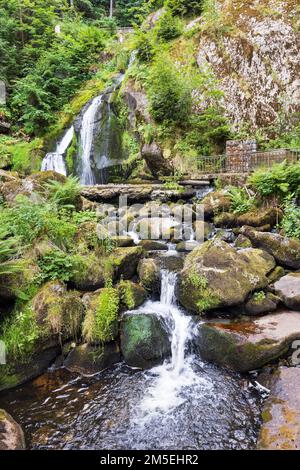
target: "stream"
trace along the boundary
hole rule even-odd
[[[163,268],[161,272],[161,296],[159,301],[148,301],[137,311],[130,314],[154,313],[162,318],[168,330],[172,348],[171,357],[162,364],[147,371],[133,369],[121,363],[87,379],[72,373],[63,368],[51,368],[47,373],[33,381],[0,396],[0,406],[10,412],[23,427],[29,449],[179,449],[185,450],[208,449],[255,449],[260,420],[260,396],[248,383],[248,378],[205,362],[198,355],[193,344],[195,326],[193,318],[180,309],[176,301],[176,272]],[[158,256],[172,258],[174,253],[167,253]]]

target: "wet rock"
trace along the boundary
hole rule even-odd
[[[166,243],[161,242],[153,240],[140,240],[142,241],[138,244],[146,251],[164,251],[168,250]]]
[[[71,351],[65,360],[63,365],[70,371],[74,373],[78,373],[84,376],[89,376],[100,372],[120,361],[120,350],[117,342],[109,342],[111,343],[106,343],[101,346],[94,346],[87,344],[83,344],[76,347]]]
[[[147,369],[162,362],[170,354],[171,350],[170,342],[168,333],[161,319],[154,314],[139,314],[125,315],[121,323],[121,349],[125,362],[132,367],[137,367],[143,369]]]
[[[178,251],[180,253],[190,252],[199,246],[199,242],[195,241],[182,241],[176,244],[176,251]]]
[[[300,450],[300,367],[279,367],[272,380],[270,395],[266,400],[262,414],[263,423],[261,428],[257,446],[261,450]]]
[[[132,238],[129,236],[114,236],[116,237],[111,237],[112,242],[118,247],[129,247],[134,246],[134,242]]]
[[[109,258],[109,263],[111,264],[113,272],[113,276],[115,280],[122,278],[126,280],[133,278],[137,272],[137,267],[140,260],[144,253],[142,246],[133,246],[135,247],[122,248],[118,248],[113,251]]]
[[[300,272],[295,273],[291,273],[283,277],[273,285],[276,293],[281,299],[284,304],[289,308],[293,310],[300,310]]]
[[[224,191],[216,191],[210,193],[202,199],[201,203],[203,206],[204,214],[206,217],[210,217],[218,213],[218,212],[222,212],[229,211],[231,206],[231,199],[229,195]]]
[[[259,232],[249,227],[246,226],[241,229],[241,233],[249,238],[253,244],[255,246],[264,250],[272,255],[276,260],[280,264],[284,266],[289,267],[296,269],[300,269],[300,242],[294,239],[287,238],[277,234],[271,233],[267,233]]]
[[[233,243],[235,240],[235,235],[232,230],[217,230],[215,235],[214,238],[215,240],[219,240],[223,241],[227,243]]]
[[[285,275],[286,271],[280,266],[276,266],[273,271],[271,271],[268,275],[269,284],[272,284],[277,281],[282,277]]]
[[[294,340],[300,339],[300,314],[289,310],[285,310],[280,312],[261,317],[252,321],[242,320],[213,321],[200,324],[197,344],[201,354],[204,359],[232,368],[238,371],[244,372],[257,369],[275,360],[285,356]]]
[[[222,213],[215,216],[214,219],[214,225],[219,228],[233,228],[237,226],[237,217],[235,214],[228,212],[222,212]]]
[[[144,144],[141,152],[142,158],[146,161],[147,165],[151,172],[154,177],[164,176],[168,176],[172,174],[172,169],[169,162],[163,157],[163,152],[159,146],[155,141],[150,144]]]
[[[147,297],[147,291],[140,285],[131,281],[121,281],[117,287],[119,291],[120,300],[122,305],[127,309],[131,310],[137,308],[143,304]]]
[[[251,292],[258,289],[262,289],[268,285],[267,275],[275,266],[274,258],[265,252],[257,249],[237,250],[221,240],[213,240],[204,243],[189,254],[186,258],[183,269],[179,275],[178,292],[178,297],[181,304],[191,312],[200,313],[213,309],[238,305],[243,303]]]
[[[238,248],[243,248],[241,249],[248,248],[252,248],[252,244],[250,240],[245,236],[240,234],[235,241],[235,247]]]
[[[70,279],[70,284],[80,291],[94,291],[104,286],[106,277],[104,260],[100,258],[93,253],[81,256],[80,269],[76,270],[72,275]]]
[[[4,410],[0,408],[0,451],[15,450],[25,450],[25,440],[23,431],[20,425]]]
[[[272,312],[276,310],[280,300],[278,297],[271,293],[267,293],[261,292],[260,295],[254,294],[247,302],[245,306],[245,311],[247,315],[253,316]]]
[[[138,267],[138,273],[140,281],[143,287],[149,292],[155,293],[159,293],[160,287],[160,269],[157,261],[153,259],[149,258],[150,259],[143,259],[139,262]]]
[[[195,236],[196,240],[203,241],[207,241],[212,236],[214,232],[214,228],[213,225],[208,222],[198,220],[193,223],[193,228],[195,232]]]

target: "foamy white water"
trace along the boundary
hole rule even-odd
[[[74,135],[74,128],[72,125],[66,132],[58,143],[54,152],[47,153],[42,162],[41,171],[54,171],[58,173],[62,174],[66,176],[67,172],[66,165],[64,159],[64,155],[71,143]]]
[[[80,144],[81,148],[80,155],[82,166],[82,170],[80,178],[80,182],[84,185],[91,185],[95,184],[95,179],[91,167],[91,153],[93,144],[93,140],[95,125],[96,114],[102,102],[103,96],[102,94],[93,99],[93,100],[85,112],[82,119],[80,135]]]
[[[138,310],[139,313],[154,313],[160,316],[164,321],[169,332],[171,343],[171,358],[167,360],[161,365],[153,368],[144,374],[152,376],[152,383],[143,398],[139,409],[138,418],[143,424],[158,413],[167,412],[181,405],[185,400],[181,393],[186,387],[196,387],[199,393],[199,388],[207,390],[213,386],[208,379],[204,379],[197,375],[193,369],[193,355],[187,352],[188,342],[192,339],[194,326],[192,318],[184,313],[176,304],[176,296],[175,291],[177,274],[166,270],[162,270],[161,275],[161,297],[159,302],[147,301],[143,307]]]

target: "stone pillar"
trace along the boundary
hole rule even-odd
[[[256,140],[248,140],[244,141],[226,141],[226,171],[231,172],[239,173],[246,172],[250,171],[251,161],[251,155],[257,151],[257,144]]]

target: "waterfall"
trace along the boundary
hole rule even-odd
[[[93,143],[93,139],[95,127],[96,114],[101,104],[102,104],[103,96],[102,94],[92,100],[91,104],[88,107],[83,116],[82,120],[80,134],[81,156],[81,169],[80,182],[84,185],[91,185],[95,184],[95,179],[91,167],[91,154]]]
[[[186,314],[178,307],[176,299],[176,287],[177,273],[163,269],[161,272],[161,296],[159,302],[148,301],[144,305],[137,313],[154,313],[162,318],[168,330],[171,343],[171,358],[166,360],[163,364],[156,367],[146,372],[151,378],[151,384],[141,401],[138,419],[143,421],[152,418],[154,413],[166,412],[177,407],[185,401],[185,399],[182,393],[187,387],[195,386],[201,389],[211,387],[211,383],[207,380],[202,378],[197,375],[193,368],[194,355],[188,351],[189,343],[193,336],[194,332],[194,325],[192,317]]]
[[[74,128],[72,125],[65,133],[60,141],[57,143],[55,151],[47,153],[42,162],[41,171],[47,171],[51,170],[61,174],[66,175],[67,171],[64,159],[65,154],[72,141],[74,134]]]

